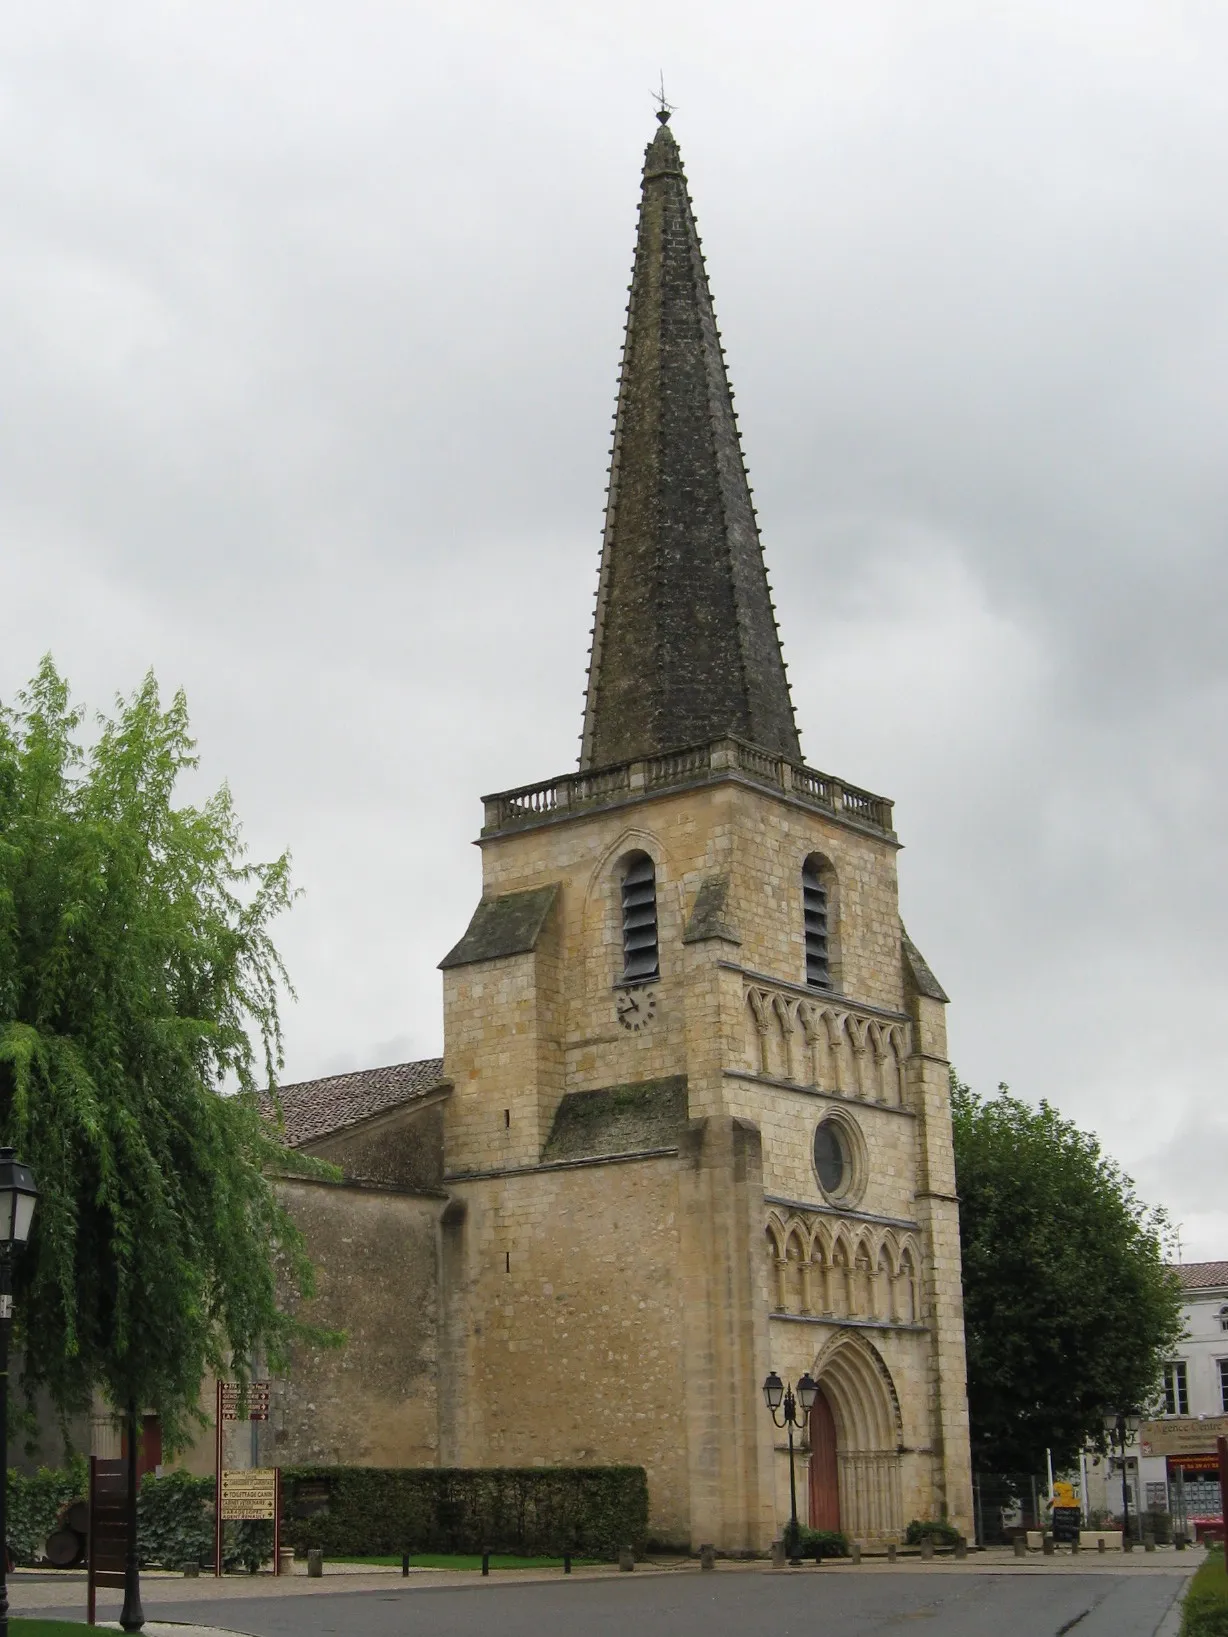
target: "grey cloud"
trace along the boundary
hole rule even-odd
[[[908,926],[952,995],[953,1049],[966,1078],[1060,1102],[1202,1236],[1185,1254],[1223,1255],[1228,1222],[1187,1157],[1214,1124],[1226,1053],[1212,1021],[1222,1008],[1228,667],[1224,658],[1228,245],[1219,205],[1228,155],[1227,24],[1219,8],[1041,4],[995,14],[958,4],[759,8],[633,0],[614,11],[549,3],[218,5],[197,12],[125,0],[101,9],[55,0],[11,19],[0,100],[0,426],[0,697],[9,697],[49,647],[90,703],[103,704],[153,662],[166,687],[187,684],[209,784],[230,778],[256,851],[292,846],[306,894],[283,939],[302,1000],[288,1015],[291,1076],[439,1049],[438,960],[477,898],[478,794],[561,771],[575,760],[620,332],[650,87],[665,68],[728,351],[806,749],[812,762],[896,797]]]

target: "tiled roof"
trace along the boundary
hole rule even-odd
[[[285,1143],[291,1147],[299,1147],[430,1092],[442,1082],[443,1059],[435,1058],[369,1069],[279,1087],[279,1094],[285,1121]]]
[[[1228,1260],[1178,1265],[1176,1271],[1185,1290],[1204,1290],[1228,1287]]]

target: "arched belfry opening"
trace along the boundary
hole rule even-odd
[[[849,1536],[863,1541],[898,1537],[902,1530],[900,1456],[901,1424],[898,1400],[890,1373],[876,1347],[860,1339],[841,1336],[819,1355],[812,1372],[821,1390],[810,1425],[810,1504],[812,1528],[840,1528]]]

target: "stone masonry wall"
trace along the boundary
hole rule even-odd
[[[453,1368],[443,1391],[461,1395],[449,1411],[455,1439],[451,1459],[474,1466],[604,1462],[643,1464],[649,1475],[652,1534],[671,1543],[690,1539],[684,1405],[685,1337],[680,1316],[677,1166],[670,1157],[636,1162],[579,1166],[465,1182],[454,1189],[464,1207],[453,1277],[445,1296]]]
[[[436,1396],[437,1267],[436,1238],[441,1201],[406,1194],[293,1180],[279,1183],[317,1269],[317,1295],[303,1315],[324,1327],[345,1329],[349,1340],[338,1350],[299,1346],[287,1379],[274,1382],[269,1425],[262,1435],[261,1458],[281,1464],[322,1463],[419,1466],[436,1464],[438,1440]]]

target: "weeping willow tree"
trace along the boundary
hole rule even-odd
[[[85,1408],[99,1390],[118,1411],[136,1406],[158,1412],[169,1449],[181,1446],[196,1430],[201,1380],[262,1353],[273,1369],[283,1366],[299,1327],[278,1294],[312,1294],[312,1271],[302,1238],[277,1195],[273,1175],[309,1167],[279,1143],[260,1111],[259,1083],[275,1088],[282,1055],[277,993],[286,978],[269,928],[293,898],[288,858],[249,863],[227,789],[198,806],[176,802],[176,786],[197,761],[182,693],[164,711],[153,675],[80,745],[83,716],[49,658],[12,707],[0,707],[0,1135],[34,1171],[40,1194],[31,1241],[14,1268],[16,1322],[27,1393],[43,1387],[65,1415]]]

